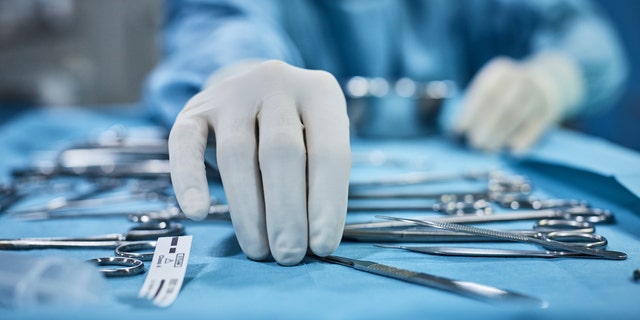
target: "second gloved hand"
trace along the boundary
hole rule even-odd
[[[507,58],[497,58],[487,64],[473,80],[463,101],[463,105],[454,125],[454,130],[458,134],[466,136],[472,147],[487,151],[497,151],[503,148],[507,148],[517,153],[524,152],[536,142],[548,128],[574,113],[582,97],[582,79],[577,66],[567,57],[559,53],[551,52],[541,52],[528,61],[520,62]]]
[[[172,180],[179,204],[187,216],[196,220],[205,218],[209,207],[209,194],[203,162],[203,154],[210,128],[214,130],[216,140],[217,160],[230,210],[234,229],[241,248],[250,259],[262,260],[272,255],[278,263],[285,265],[298,264],[309,250],[321,257],[332,253],[340,243],[346,215],[348,186],[350,171],[349,127],[344,96],[335,78],[327,72],[297,68],[280,61],[267,61],[242,65],[238,68],[228,68],[214,75],[212,84],[191,99],[179,115],[171,131],[169,142]]]

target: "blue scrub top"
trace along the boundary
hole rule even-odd
[[[604,104],[617,95],[626,76],[625,59],[616,36],[607,22],[598,14],[598,10],[589,1],[535,0],[512,1],[504,0],[432,0],[428,1],[376,0],[311,1],[263,0],[173,0],[167,2],[163,39],[164,58],[147,80],[145,102],[156,119],[170,127],[188,99],[201,90],[208,77],[219,68],[246,59],[279,59],[300,67],[328,70],[339,79],[360,76],[393,78],[408,77],[419,80],[452,80],[464,87],[484,64],[497,55],[521,59],[546,49],[559,50],[574,58],[580,68],[587,88],[582,112]]]

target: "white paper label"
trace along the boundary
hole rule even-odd
[[[169,237],[162,237],[158,238],[152,261],[148,264],[148,273],[144,283],[137,297],[149,299],[156,305],[162,307],[169,307],[176,299],[182,286],[188,262],[192,239],[192,236]]]

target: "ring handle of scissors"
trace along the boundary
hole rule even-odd
[[[439,201],[435,203],[432,207],[434,211],[456,216],[471,215],[485,215],[493,213],[493,209],[488,201],[481,199],[477,199],[472,201],[453,201],[449,202]]]
[[[610,210],[596,208],[584,207],[572,207],[570,208],[562,209],[562,218],[569,220],[586,221],[592,223],[610,223],[614,222],[614,216]]]
[[[153,252],[156,247],[157,243],[156,241],[136,241],[132,242],[126,243],[120,245],[115,249],[115,253],[117,256],[137,259],[143,261],[151,261],[153,257]],[[140,251],[146,251],[144,252],[138,252]]]
[[[504,208],[517,209],[532,209],[536,210],[549,209],[557,209],[579,207],[591,207],[587,201],[574,199],[543,199],[529,194],[513,192],[511,193],[498,193],[500,192],[491,194],[492,200]]]
[[[150,220],[132,228],[129,231],[126,235],[126,241],[156,240],[160,237],[181,236],[186,233],[182,224],[176,222],[164,220]]]
[[[130,276],[139,274],[144,272],[144,263],[137,259],[122,257],[104,257],[87,260],[86,262],[88,262],[104,268],[100,268],[99,271],[106,277],[111,277]]]
[[[584,247],[594,249],[605,249],[609,241],[604,237],[600,235],[591,233],[578,233],[574,231],[556,231],[558,232],[541,233],[539,237],[544,240],[549,240],[567,243],[572,245]]]
[[[541,219],[534,224],[533,229],[534,230],[542,232],[550,232],[561,231],[581,233],[595,233],[595,227],[592,223],[585,221],[572,220],[564,219]]]

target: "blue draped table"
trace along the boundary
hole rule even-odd
[[[374,247],[369,243],[343,242],[337,250],[337,255],[372,261],[451,278],[481,283],[528,294],[546,300],[550,305],[543,309],[525,306],[498,306],[431,289],[308,259],[293,267],[282,267],[273,262],[253,262],[242,255],[229,222],[184,222],[188,234],[193,235],[193,244],[185,284],[175,304],[165,309],[152,307],[136,298],[146,276],[107,279],[107,299],[101,305],[75,309],[0,309],[1,319],[67,319],[71,318],[130,319],[177,318],[242,319],[258,318],[279,319],[350,319],[529,318],[637,319],[640,315],[640,283],[633,282],[632,271],[640,267],[640,155],[595,138],[561,130],[553,131],[532,153],[518,157],[477,153],[458,147],[439,137],[397,141],[372,141],[353,138],[354,167],[351,180],[391,175],[409,170],[448,172],[482,168],[498,168],[530,177],[537,194],[550,197],[587,199],[593,206],[612,210],[617,218],[614,225],[597,225],[597,233],[609,238],[609,249],[628,253],[628,259],[623,261],[583,259],[474,258],[434,256]],[[117,124],[131,127],[152,125],[140,108],[129,106],[100,108],[55,108],[29,109],[0,124],[0,182],[9,182],[11,168],[26,166],[37,157],[38,152],[59,150],[72,142],[85,141],[89,135]],[[0,238],[59,236],[81,236],[127,231],[133,224],[121,217],[95,219],[85,218],[44,221],[21,221],[0,215]],[[70,250],[49,249],[25,251],[21,254],[68,256],[83,259],[112,255],[105,249]],[[350,212],[348,221],[373,221],[372,215]],[[387,163],[379,165],[364,159],[381,154]],[[214,193],[222,194],[221,186],[214,182]],[[531,227],[531,221],[508,226]],[[506,247],[508,244],[485,244],[490,247]]]

